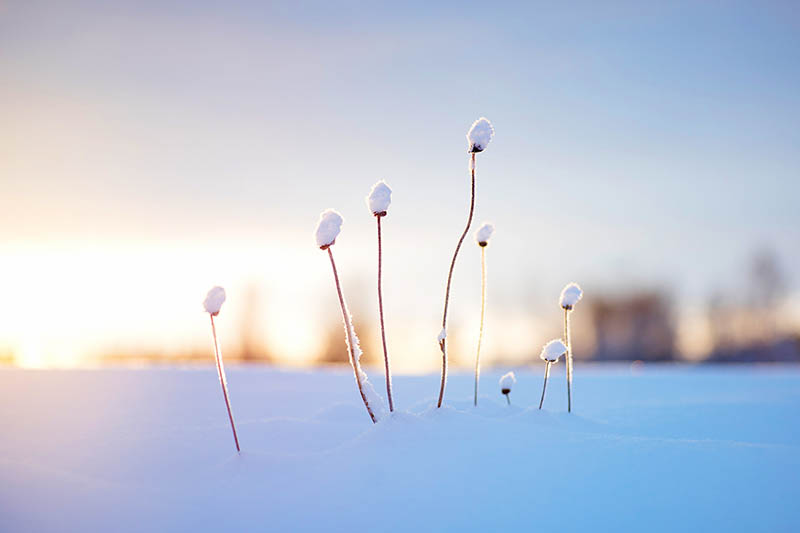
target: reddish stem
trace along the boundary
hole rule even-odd
[[[471,168],[471,194],[470,207],[468,219],[466,226],[456,246],[449,270],[447,282],[444,308],[442,326],[445,336],[440,342],[440,348],[442,352],[443,361],[442,366],[441,382],[437,408],[441,407],[443,400],[447,375],[446,327],[451,284],[454,267],[461,246],[471,226],[474,212],[475,198],[475,152],[471,154],[470,170]]]
[[[390,412],[394,411],[393,402],[391,377],[388,353],[385,335],[384,317],[382,295],[382,248],[381,225],[381,214],[376,215],[377,223],[378,245],[378,297],[381,333],[382,343],[385,362],[385,374],[387,394]]]
[[[219,348],[213,314],[209,314],[211,321],[212,332],[214,341],[215,355],[219,379],[221,384],[222,390],[228,413],[235,442],[237,453],[240,453],[240,447],[236,430],[227,388],[227,382],[222,359]]]
[[[352,337],[352,327],[343,296],[337,270],[330,246],[327,249],[332,267],[339,300],[342,311],[345,327],[348,347],[350,354],[350,360],[354,371],[358,389],[364,404],[373,423],[377,422],[363,389],[361,380],[359,363],[355,356],[354,343]]]

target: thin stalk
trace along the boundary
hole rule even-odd
[[[510,394],[506,394],[505,396],[506,396],[508,404],[508,405],[512,404],[510,402]]]
[[[571,391],[573,367],[570,333],[570,321],[569,323],[570,310],[566,307],[564,310],[564,336],[568,350],[567,349],[566,364],[566,375],[568,394],[568,412],[571,412]]]
[[[384,317],[382,295],[382,248],[381,225],[381,215],[377,215],[378,253],[378,298],[382,343],[385,362],[385,374],[387,394],[390,412],[394,411],[393,404],[392,387],[391,376],[388,353],[385,334]]]
[[[551,363],[550,361],[546,361],[546,366],[544,375],[543,390],[539,406],[540,411],[541,410],[545,396],[546,388],[549,376]]]
[[[484,327],[486,292],[486,268],[485,255],[486,247],[481,245],[481,305],[480,320],[479,335],[477,347],[475,371],[474,400],[474,405],[477,406],[478,400],[478,395],[480,371],[480,353],[482,342]]]
[[[209,314],[211,321],[212,332],[214,343],[216,364],[217,366],[218,374],[231,425],[233,435],[235,442],[237,453],[240,453],[240,447],[228,394],[226,375],[218,343],[214,319],[214,314]]]
[[[471,226],[474,212],[475,198],[475,153],[472,153],[470,165],[471,175],[471,195],[469,215],[466,226],[456,246],[449,270],[447,282],[442,324],[442,329],[446,333],[448,309],[452,276],[456,260],[461,246]],[[443,400],[447,376],[447,362],[446,337],[440,341],[440,348],[442,352],[442,367],[441,382],[437,408],[441,407]]]
[[[345,302],[343,296],[337,270],[330,246],[327,249],[332,267],[339,300],[342,311],[351,364],[353,368],[358,388],[364,404],[373,423],[377,422],[363,389],[360,373],[360,365],[355,355],[354,344],[352,337],[352,326]]]

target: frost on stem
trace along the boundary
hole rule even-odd
[[[489,120],[485,117],[481,117],[473,123],[467,134],[468,146],[468,152],[473,153],[483,152],[488,146],[492,139],[494,134],[494,129]]]
[[[475,240],[479,246],[484,247],[488,245],[489,240],[493,234],[495,229],[492,223],[486,222],[485,221],[475,233]]]
[[[332,209],[328,209],[323,212],[320,215],[315,234],[316,242],[318,247],[323,250],[335,243],[335,241],[341,230],[341,226],[343,222],[342,216],[336,211]]]
[[[205,311],[214,316],[218,316],[222,305],[225,301],[226,295],[224,288],[216,286],[209,290],[203,304]]]
[[[562,291],[560,297],[560,306],[564,309],[571,309],[582,299],[583,292],[579,285],[573,282],[566,285]]]
[[[391,202],[392,189],[382,180],[374,184],[370,194],[366,199],[368,207],[374,216],[385,216]]]

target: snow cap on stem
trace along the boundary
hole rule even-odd
[[[209,313],[213,316],[217,316],[219,313],[222,305],[226,298],[226,294],[224,288],[216,286],[209,290],[203,304],[205,311]]]
[[[542,349],[540,356],[541,359],[553,363],[557,362],[560,357],[568,352],[567,346],[563,343],[561,339],[554,339],[545,344]]]
[[[560,297],[560,306],[565,309],[570,310],[582,299],[583,292],[579,285],[573,282],[566,285],[562,291]]]
[[[507,373],[500,378],[499,382],[501,389],[502,394],[508,394],[511,390],[516,381],[515,375],[514,375],[513,371]]]
[[[316,230],[316,244],[323,250],[334,244],[335,240],[340,232],[343,219],[341,215],[336,211],[332,209],[328,209],[321,213]]]
[[[492,139],[494,132],[494,128],[486,117],[481,117],[473,123],[467,134],[468,146],[468,152],[472,153],[476,153],[484,151]]]
[[[490,222],[484,222],[476,232],[475,235],[475,239],[479,246],[483,247],[487,246],[490,238],[493,235],[495,227]]]
[[[446,328],[442,328],[437,338],[438,342],[441,343],[446,339],[447,335]]]
[[[376,216],[385,216],[391,201],[392,189],[382,180],[373,185],[370,195],[366,198],[367,204],[371,212]]]

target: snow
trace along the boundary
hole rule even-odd
[[[475,233],[475,239],[478,244],[483,246],[487,245],[490,238],[493,234],[495,228],[494,228],[493,224],[485,221]]]
[[[226,296],[225,289],[219,286],[216,286],[209,290],[203,304],[205,311],[215,316],[220,312],[222,304],[225,302]]]
[[[516,382],[516,378],[513,371],[505,374],[500,378],[499,382],[501,390],[506,389],[511,390],[513,386]]]
[[[579,285],[573,282],[566,285],[562,291],[560,297],[560,307],[567,309],[571,309],[582,299],[583,292]]]
[[[473,123],[467,134],[468,146],[468,152],[480,152],[486,149],[494,134],[494,129],[489,120],[484,117],[481,117]]]
[[[447,335],[446,328],[442,328],[442,329],[437,337],[438,342],[440,343],[446,339]]]
[[[540,354],[540,358],[543,360],[553,362],[557,362],[559,358],[567,352],[567,346],[559,339],[554,339],[544,345]]]
[[[228,378],[236,408],[242,455],[235,453],[213,365],[185,369],[34,371],[0,369],[0,531],[212,532],[217,531],[348,531],[359,529],[392,532],[423,531],[719,531],[800,531],[796,488],[800,473],[800,368],[796,366],[705,367],[584,365],[575,385],[579,395],[572,414],[567,414],[563,367],[554,367],[545,409],[537,411],[541,387],[540,369],[518,370],[512,406],[494,387],[473,407],[473,373],[451,373],[445,407],[435,410],[440,375],[393,376],[397,411],[374,426],[364,412],[350,368],[296,371],[229,365]],[[499,379],[499,373],[485,372],[486,379]]]
[[[321,213],[316,230],[316,242],[318,247],[323,248],[332,245],[340,232],[343,219],[341,215],[336,211],[332,209],[328,209]]]
[[[383,181],[378,181],[373,187],[370,194],[367,198],[367,204],[371,212],[376,215],[387,212],[391,201],[392,189]]]

